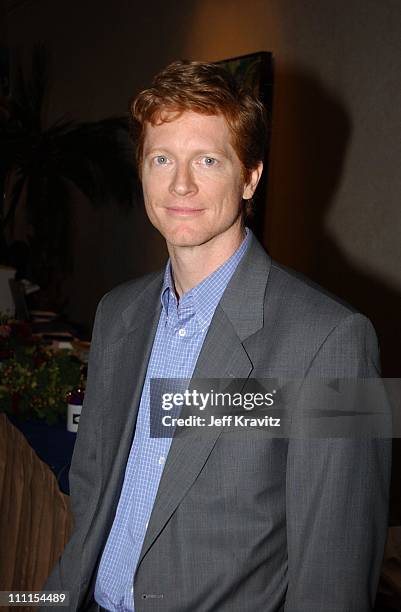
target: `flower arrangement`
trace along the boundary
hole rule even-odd
[[[84,376],[81,363],[71,350],[55,350],[43,344],[40,337],[33,335],[29,323],[12,320],[0,316],[0,410],[18,418],[31,419],[41,419],[50,424],[65,418],[66,411],[67,395],[77,388],[83,388]]]

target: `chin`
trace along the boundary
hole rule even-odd
[[[172,236],[165,236],[167,243],[175,247],[193,247],[198,246],[202,244],[208,240],[203,240],[199,237],[187,235],[174,235]]]
[[[194,247],[203,244],[209,240],[212,236],[208,234],[208,232],[203,231],[203,232],[198,229],[193,229],[188,227],[186,228],[180,228],[175,231],[171,231],[161,232],[164,237],[169,244],[173,246],[180,247]]]

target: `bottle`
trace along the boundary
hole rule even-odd
[[[84,389],[82,386],[78,386],[68,393],[66,398],[67,400],[67,430],[71,432],[76,433],[78,430],[79,421],[81,413],[82,406],[84,398]]]

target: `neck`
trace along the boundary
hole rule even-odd
[[[231,227],[229,231],[229,235],[220,235],[203,244],[189,247],[183,247],[167,244],[171,262],[175,287],[177,295],[179,298],[201,282],[227,261],[231,257],[241,244],[245,236],[245,229],[241,222],[235,227]]]

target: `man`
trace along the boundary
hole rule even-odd
[[[152,87],[138,95],[131,109],[138,132],[137,159],[148,217],[166,240],[170,258],[165,271],[123,285],[105,296],[98,307],[91,351],[87,390],[70,476],[75,531],[46,587],[71,591],[70,610],[201,611],[368,612],[374,603],[386,531],[390,452],[386,440],[267,437],[261,429],[239,433],[219,429],[171,438],[149,437],[150,380],[156,378],[201,379],[205,378],[238,379],[287,377],[300,379],[376,377],[379,369],[377,345],[373,328],[367,319],[272,261],[243,222],[261,175],[265,137],[264,107],[214,64],[175,61],[156,77]]]

